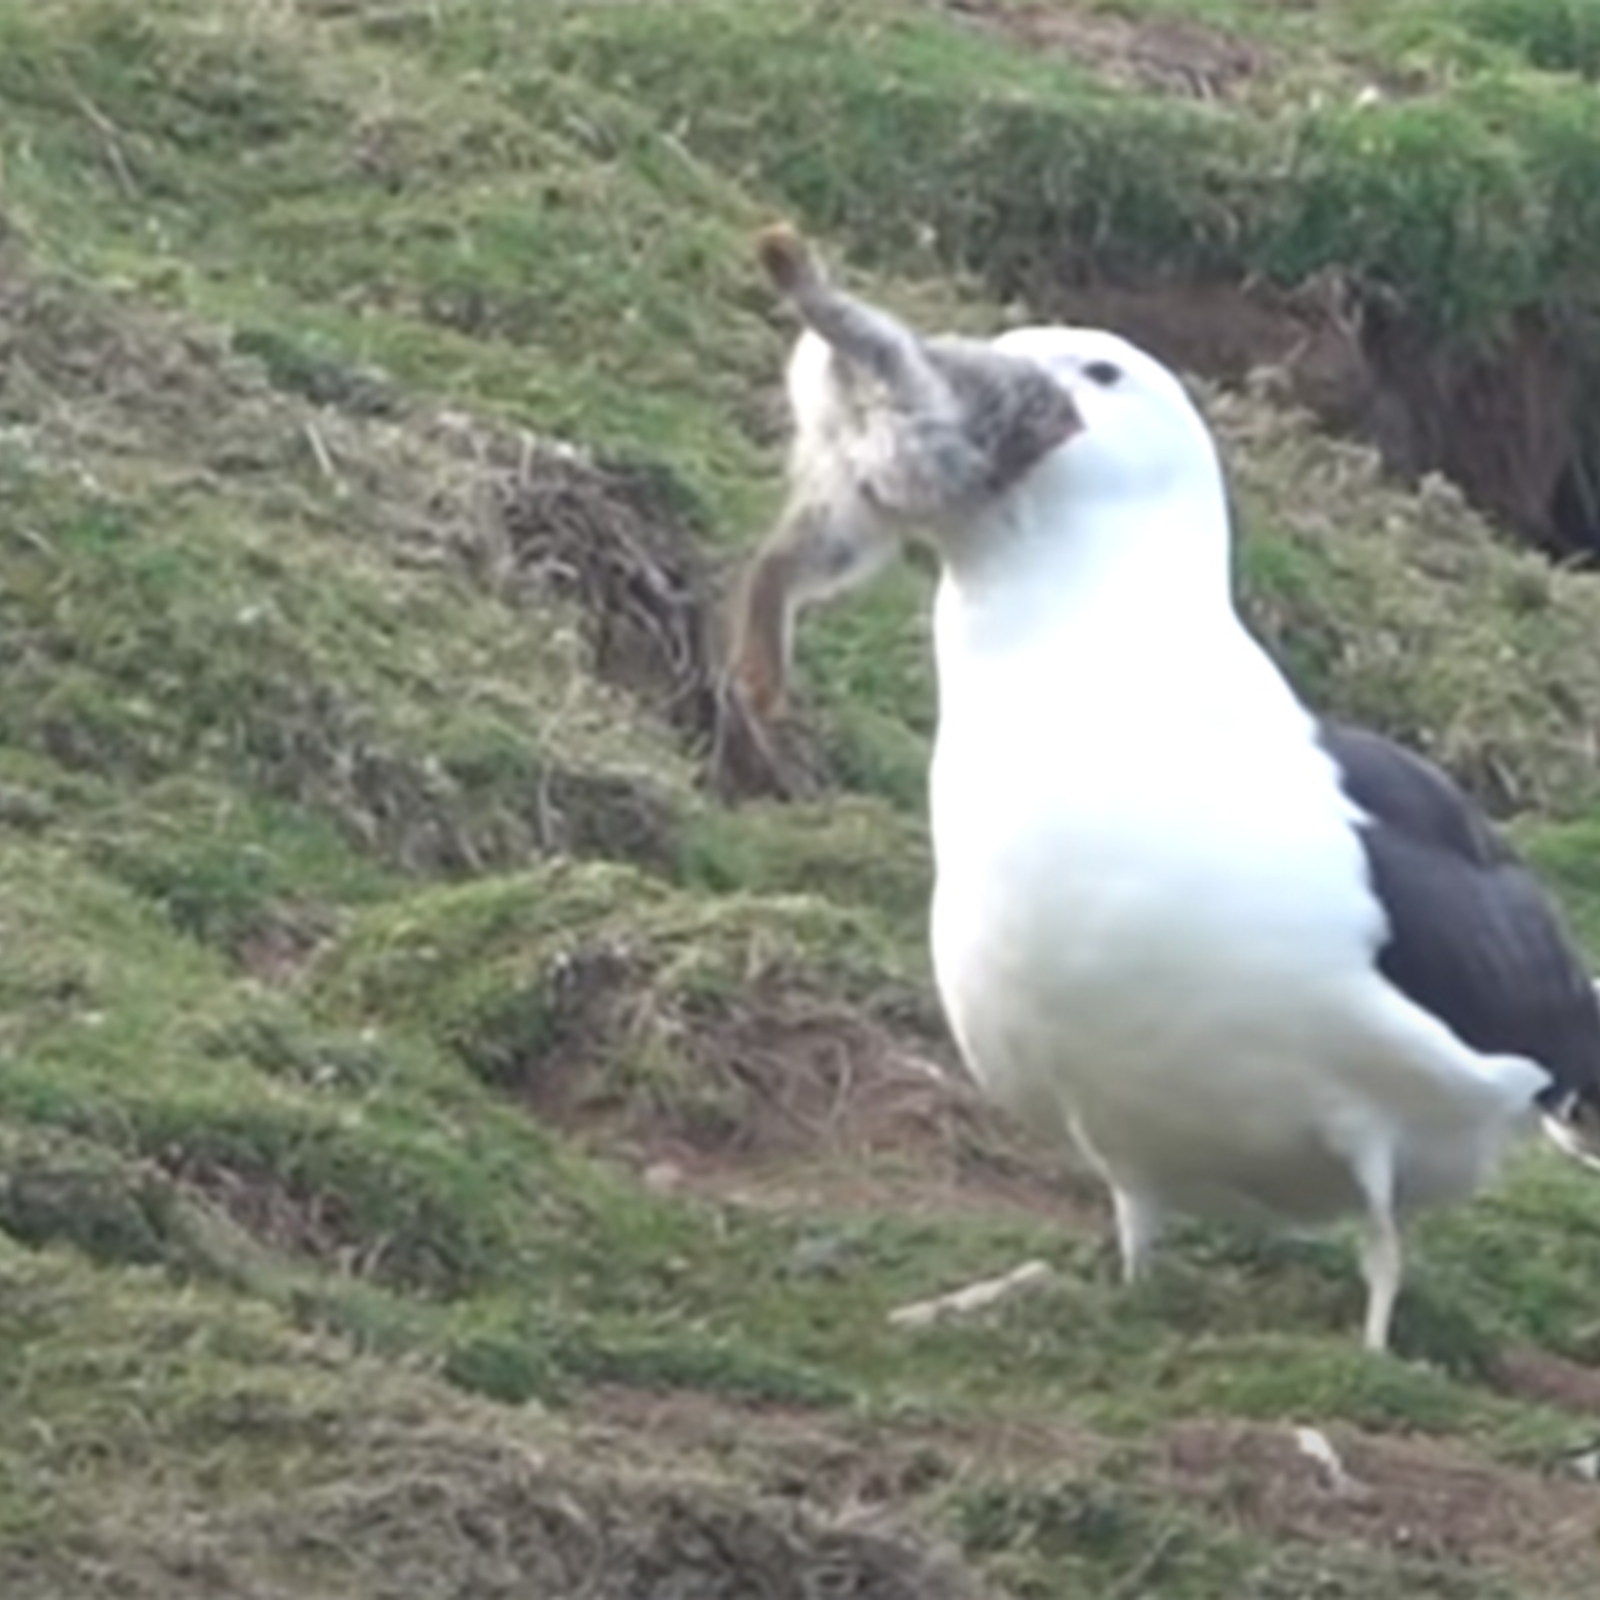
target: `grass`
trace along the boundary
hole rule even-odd
[[[0,1589],[7,1595],[603,1593],[1040,1595],[1568,1597],[1593,1592],[1592,1508],[1563,1465],[1593,1434],[1597,1213],[1582,1174],[1531,1151],[1492,1198],[1420,1227],[1392,1363],[1355,1349],[1361,1293],[1349,1245],[1183,1229],[1147,1286],[1114,1286],[1101,1201],[1034,1142],[919,1065],[951,1059],[926,972],[927,576],[910,568],[805,630],[805,704],[840,788],[806,804],[718,807],[698,784],[700,749],[650,696],[607,681],[585,601],[519,537],[514,505],[671,531],[716,570],[774,510],[784,325],[750,271],[749,230],[781,210],[823,229],[852,275],[928,321],[979,329],[1047,303],[1051,272],[1300,275],[1329,263],[1421,306],[1465,350],[1530,305],[1589,337],[1590,7],[1260,7],[1172,0],[1072,13],[1079,29],[1182,28],[1250,40],[1265,65],[1221,102],[1201,105],[1140,79],[1126,52],[1050,52],[924,3],[587,5],[299,3],[284,0],[0,0],[0,1383]],[[1263,393],[1207,389],[1244,528],[1239,571],[1250,618],[1318,701],[1424,743],[1503,813],[1598,951],[1600,590],[1523,552],[1437,481],[1411,493]],[[1004,1311],[918,1333],[890,1326],[888,1310],[1034,1257],[1050,1283]],[[1291,1425],[1325,1426],[1382,1492],[1366,1520],[1346,1520],[1293,1449]],[[1348,102],[1383,62],[1409,87],[1359,114]]]

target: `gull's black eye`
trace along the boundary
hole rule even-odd
[[[1122,369],[1112,362],[1104,360],[1097,360],[1086,364],[1083,370],[1086,377],[1098,386],[1109,388],[1118,383],[1123,376]]]

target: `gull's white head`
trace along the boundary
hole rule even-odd
[[[1041,326],[1013,329],[992,340],[995,349],[1039,363],[1070,392],[1084,427],[1040,465],[1057,491],[1070,500],[1147,502],[1186,496],[1199,500],[1222,492],[1221,472],[1211,432],[1179,379],[1151,355],[1116,334],[1093,328]]]
[[[1168,606],[1191,612],[1231,610],[1230,516],[1220,461],[1211,431],[1184,386],[1160,361],[1118,335],[1091,327],[1039,326],[1010,330],[992,341],[994,349],[1039,363],[1069,392],[1083,426],[1043,458],[984,511],[938,539],[953,582],[962,590],[1011,593],[1011,609],[1069,606],[1074,598],[1109,611],[1134,605],[1151,613]]]
[[[755,557],[738,593],[730,671],[752,706],[774,703],[782,693],[793,618],[800,606],[867,582],[910,536],[931,540],[944,566],[941,609],[992,641],[1017,641],[1093,613],[1105,627],[1146,636],[1231,615],[1228,507],[1218,457],[1209,428],[1178,378],[1150,354],[1107,330],[1061,326],[1014,328],[989,342],[990,355],[966,356],[955,339],[926,346],[935,363],[931,404],[880,410],[840,395],[827,340],[808,330],[791,356],[787,383],[796,432],[791,453],[791,506]],[[937,389],[952,377],[953,410],[940,407]]]

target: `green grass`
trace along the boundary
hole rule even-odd
[[[646,697],[600,681],[592,620],[555,574],[541,581],[504,510],[562,441],[619,468],[594,495],[724,563],[776,507],[784,322],[752,271],[749,231],[785,211],[822,230],[849,275],[930,323],[981,329],[1046,307],[1059,274],[1298,277],[1333,263],[1470,349],[1534,306],[1592,362],[1592,6],[1256,7],[1225,0],[1145,0],[1083,20],[1210,28],[1250,38],[1265,65],[1230,97],[1206,105],[913,3],[442,4],[0,0],[0,1396],[0,1590],[8,1597],[567,1592],[1047,1594],[1555,1598],[1593,1592],[1593,1549],[1546,1562],[1514,1542],[1460,1549],[1383,1524],[1324,1531],[1236,1509],[1269,1478],[1249,1461],[1185,1475],[1168,1458],[1183,1429],[1235,1428],[1259,1444],[1307,1423],[1464,1465],[1511,1495],[1554,1484],[1594,1423],[1516,1379],[1529,1350],[1571,1384],[1600,1361],[1593,1181],[1535,1150],[1492,1198],[1419,1227],[1392,1362],[1355,1348],[1362,1292],[1347,1237],[1306,1243],[1186,1227],[1137,1291],[1115,1286],[1102,1203],[1025,1136],[914,1066],[950,1054],[928,981],[924,775],[933,715],[924,573],[910,568],[805,627],[802,700],[840,787],[804,805],[716,806],[698,783],[701,750]],[[1599,953],[1600,589],[1523,553],[1440,484],[1411,493],[1260,396],[1206,390],[1241,512],[1240,578],[1250,619],[1318,702],[1424,743],[1504,814]],[[1055,1276],[1009,1309],[917,1333],[890,1325],[889,1310],[1034,1257]],[[1380,65],[1408,73],[1406,92],[1359,111],[1351,99]],[[862,1504],[892,1512],[892,1537],[852,1526]]]

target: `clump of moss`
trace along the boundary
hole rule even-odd
[[[0,1226],[16,1240],[35,1247],[66,1241],[97,1262],[132,1264],[166,1264],[177,1269],[217,1269],[223,1265],[208,1247],[219,1245],[224,1231],[203,1215],[155,1164],[130,1161],[96,1142],[54,1132],[0,1123]]]

